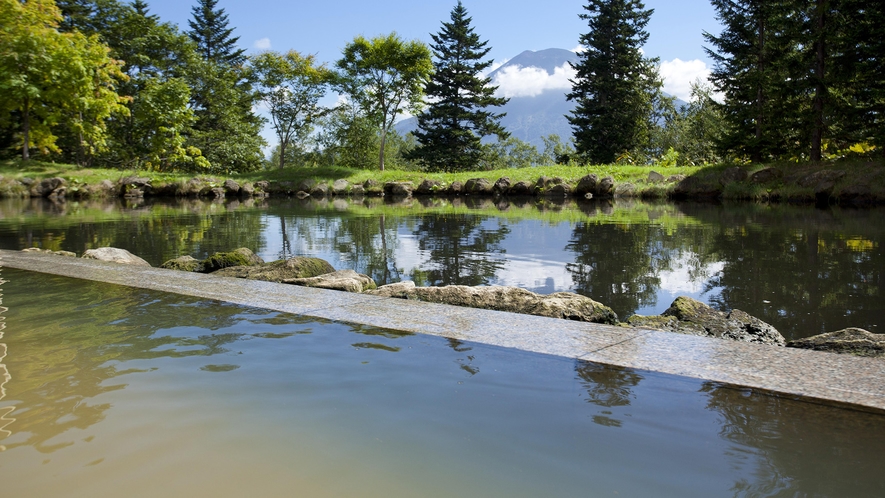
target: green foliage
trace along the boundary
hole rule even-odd
[[[573,129],[577,153],[588,162],[601,164],[613,162],[625,152],[645,146],[648,141],[656,96],[662,84],[656,69],[658,60],[644,57],[640,49],[648,38],[645,28],[654,10],[644,10],[644,4],[638,0],[589,0],[580,18],[588,21],[589,31],[579,38],[583,51],[579,53],[579,62],[573,65],[577,73],[567,98],[576,102],[576,107],[568,118]]]
[[[650,161],[654,161],[672,150],[678,154],[678,164],[683,165],[696,165],[711,164],[720,161],[717,146],[726,126],[720,107],[713,99],[712,86],[699,80],[692,84],[692,95],[689,103],[678,110],[672,107],[663,112],[660,119],[661,123],[652,129],[650,144]]]
[[[423,87],[432,72],[430,50],[419,40],[403,41],[395,32],[388,35],[367,39],[359,35],[344,48],[342,58],[335,64],[339,70],[337,84],[338,90],[349,98],[349,104],[377,128],[380,134],[379,169],[383,171],[385,164],[385,148],[387,137],[398,115],[405,111],[416,115],[422,107]]]
[[[555,133],[547,136],[543,136],[542,140],[545,146],[543,154],[547,163],[552,164],[569,164],[576,159],[576,152],[574,148],[574,141],[570,138],[567,142],[563,142],[561,137]]]
[[[233,67],[241,65],[246,61],[245,49],[237,49],[236,44],[240,37],[231,37],[234,28],[227,28],[228,18],[223,9],[215,9],[219,0],[198,0],[198,4],[192,8],[193,19],[188,21],[191,30],[186,34],[197,44],[197,50],[204,60],[223,66]]]
[[[493,134],[504,140],[509,135],[499,123],[502,114],[495,114],[485,108],[505,105],[508,99],[493,97],[497,87],[490,86],[490,78],[484,78],[480,75],[493,64],[492,60],[482,61],[490,49],[473,30],[466,10],[460,2],[451,12],[451,22],[444,23],[441,31],[432,37],[436,45],[431,46],[435,55],[434,71],[424,90],[430,101],[426,111],[418,116],[418,129],[414,134],[419,144],[409,157],[420,161],[428,170],[441,171],[461,171],[473,169],[480,162],[483,150],[481,144],[482,137]]]
[[[280,149],[279,160],[279,168],[284,169],[287,148],[293,140],[304,139],[310,131],[313,121],[329,111],[318,104],[334,75],[323,65],[316,65],[314,55],[303,56],[291,49],[286,55],[271,51],[265,52],[251,58],[251,66],[257,78],[260,98],[267,106],[271,116],[271,123],[278,137]]]
[[[121,98],[116,91],[118,84],[126,78],[120,70],[120,63],[109,56],[107,47],[95,36],[88,37],[78,32],[63,33],[58,30],[61,14],[52,1],[36,0],[23,3],[13,0],[1,0],[0,5],[0,23],[4,27],[0,32],[0,121],[19,129],[22,159],[29,160],[31,147],[36,147],[44,153],[59,152],[57,142],[59,133],[75,134],[78,138],[77,147],[81,155],[91,155],[106,148],[107,141],[105,120],[111,116],[125,113]]]
[[[484,149],[483,160],[480,164],[481,169],[488,170],[495,170],[511,168],[527,168],[541,165],[549,161],[546,157],[538,151],[536,147],[513,136],[510,136],[505,139],[500,139],[494,143],[481,145]]]

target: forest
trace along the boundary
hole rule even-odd
[[[710,80],[695,82],[690,103],[679,108],[664,92],[657,61],[642,52],[652,11],[639,0],[587,0],[580,15],[588,31],[575,34],[582,46],[568,98],[576,107],[567,117],[573,130],[572,137],[547,136],[544,151],[511,136],[499,123],[503,103],[487,75],[489,44],[475,30],[466,8],[458,1],[429,44],[390,33],[373,37],[355,36],[330,66],[295,50],[246,55],[219,0],[197,0],[185,31],[153,14],[144,0],[0,0],[0,159],[36,160],[124,170],[219,174],[234,174],[273,168],[331,166],[361,169],[462,172],[553,164],[693,165],[785,161],[800,163],[885,157],[885,70],[881,56],[885,51],[885,5],[857,0],[711,0],[723,31],[705,34],[707,52],[715,64]],[[393,125],[404,112],[418,117],[418,130],[401,136]],[[264,125],[273,130],[278,142],[271,150],[260,134]],[[322,105],[330,94],[340,96],[333,106]]]

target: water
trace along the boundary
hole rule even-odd
[[[69,203],[56,205],[40,201],[7,200],[0,202],[0,247],[10,249],[36,246],[80,252],[104,245],[125,248],[155,264],[186,254],[199,258],[245,245],[269,261],[298,254],[327,258],[336,269],[352,269],[370,275],[380,284],[412,279],[419,285],[514,285],[542,293],[571,290],[611,306],[623,320],[632,314],[660,314],[677,296],[688,295],[721,310],[741,309],[775,326],[788,340],[853,326],[877,332],[885,325],[885,299],[882,294],[885,263],[885,209],[816,209],[808,206],[737,204],[728,205],[627,202],[498,204],[469,198],[462,200],[424,200],[388,206],[373,198],[365,202],[277,200],[261,203],[183,201],[129,205],[117,203]]]
[[[0,482],[3,496],[77,497],[156,496],[481,496],[485,497],[590,496],[882,496],[881,450],[885,445],[885,416],[793,401],[700,381],[388,330],[323,321],[167,294],[2,268],[6,328],[0,338]]]

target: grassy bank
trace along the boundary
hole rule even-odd
[[[724,199],[768,201],[814,201],[819,185],[802,182],[810,175],[819,172],[836,170],[844,173],[834,184],[829,195],[839,197],[844,192],[857,191],[878,202],[885,202],[885,162],[843,161],[832,163],[779,163],[738,166],[749,175],[767,168],[776,168],[781,175],[763,182],[744,181],[722,182],[723,174],[736,166],[727,164],[711,165],[700,167],[670,167],[617,165],[575,166],[557,165],[512,169],[455,173],[428,173],[416,171],[387,170],[383,172],[335,167],[316,168],[312,167],[264,170],[228,176],[240,182],[262,180],[299,183],[305,180],[327,183],[343,178],[352,184],[360,184],[370,179],[382,182],[399,181],[412,181],[416,186],[424,179],[438,180],[446,184],[482,177],[493,183],[500,178],[507,177],[513,183],[524,181],[533,183],[541,176],[561,178],[574,186],[581,177],[594,173],[600,178],[611,176],[617,185],[628,183],[633,185],[632,195],[648,198],[665,198],[673,195],[677,188],[678,181],[649,181],[649,173],[654,170],[666,179],[676,175],[683,175],[691,180],[689,189],[683,184],[684,197],[701,197],[713,195]],[[0,162],[0,175],[10,179],[62,177],[74,184],[94,184],[106,179],[114,182],[131,175],[146,177],[157,183],[183,181],[193,177],[206,175],[92,168],[83,168],[73,165],[30,161],[26,163],[13,160]],[[228,177],[212,175],[222,180]]]

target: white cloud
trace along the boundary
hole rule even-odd
[[[570,79],[575,77],[575,71],[568,63],[564,63],[561,67],[556,67],[552,75],[543,69],[535,67],[509,66],[498,72],[493,82],[498,88],[498,94],[508,97],[531,97],[536,96],[548,90],[567,90],[571,88]]]
[[[711,72],[706,63],[698,59],[686,61],[677,58],[671,61],[663,61],[660,66],[660,75],[664,81],[664,91],[681,99],[687,102],[691,99],[691,84],[699,79],[706,82]]]
[[[580,44],[570,50],[575,53],[580,53],[586,51],[586,48],[582,45]]]
[[[255,41],[253,44],[254,48],[262,50],[269,50],[271,47],[271,42],[269,38],[265,37]]]
[[[511,59],[504,59],[503,61],[497,62],[493,62],[493,64],[489,67],[484,70],[481,74],[482,76],[486,76],[493,72],[508,62]]]

